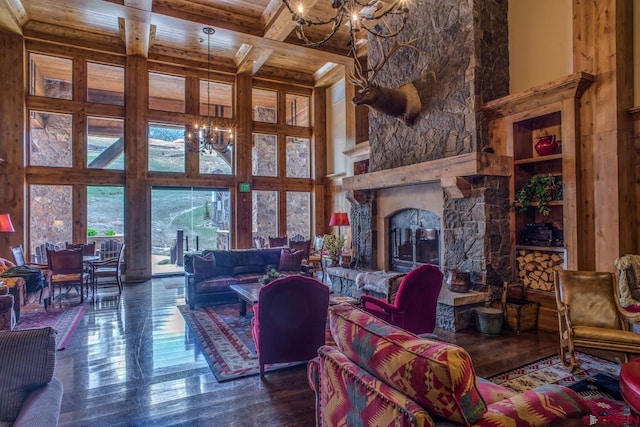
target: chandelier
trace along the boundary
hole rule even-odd
[[[334,16],[323,19],[310,19],[304,18],[307,12],[302,5],[302,0],[282,0],[292,16],[292,20],[296,21],[296,32],[299,38],[307,45],[315,47],[321,46],[335,35],[344,24],[349,28],[350,42],[350,49],[355,58],[356,54],[356,36],[359,31],[363,30],[377,38],[387,39],[397,36],[405,26],[409,11],[408,4],[410,0],[396,0],[392,1],[372,0],[331,0],[331,6],[335,12]],[[305,32],[305,27],[322,26],[327,27],[327,33],[315,39]],[[396,21],[396,25],[392,26],[383,18],[400,16],[400,22]]]
[[[190,127],[186,135],[185,140],[188,150],[192,152],[199,152],[208,154],[217,153],[226,153],[232,148],[234,137],[233,128],[228,126],[224,127],[218,117],[211,117],[211,89],[211,80],[210,76],[211,72],[211,51],[210,36],[216,32],[212,27],[206,27],[202,30],[207,36],[207,120],[205,124],[196,123]]]

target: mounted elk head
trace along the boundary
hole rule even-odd
[[[386,53],[382,44],[378,38],[379,45],[383,58],[371,69],[364,71],[361,64],[356,58],[353,69],[349,73],[348,80],[358,88],[356,94],[352,100],[354,105],[365,105],[379,112],[399,119],[408,126],[412,126],[420,113],[422,107],[420,97],[416,86],[411,82],[396,88],[383,87],[374,82],[376,76],[394,52],[403,47],[407,47],[418,51],[420,50],[411,45],[415,39],[405,43],[394,42],[391,48]]]

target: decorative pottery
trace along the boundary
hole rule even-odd
[[[449,290],[455,292],[464,293],[469,292],[471,287],[470,272],[468,271],[457,269],[452,269],[447,271],[446,278],[445,282]]]
[[[546,135],[537,138],[538,140],[534,147],[537,153],[541,156],[546,156],[550,155],[555,154],[560,144],[555,140],[555,135]]]

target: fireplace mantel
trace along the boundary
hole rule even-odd
[[[430,161],[343,178],[342,183],[342,189],[349,191],[381,189],[412,185],[439,181],[444,188],[457,189],[462,195],[465,190],[465,177],[486,175],[493,176],[511,176],[511,157],[490,153],[470,153],[455,156],[447,157]]]

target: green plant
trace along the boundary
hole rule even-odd
[[[339,259],[344,249],[345,241],[345,237],[341,236],[336,236],[332,234],[327,234],[324,238],[324,246],[330,258],[335,262],[339,261]]]
[[[272,268],[272,269],[268,271],[265,275],[258,279],[259,282],[264,285],[282,276],[277,272],[277,270]]]
[[[93,229],[94,228],[91,228],[87,229],[87,236],[97,236],[98,234],[97,230]]]
[[[208,221],[212,220],[211,219],[211,215],[208,201],[205,201],[204,208],[203,220]]]
[[[519,207],[520,212],[524,212],[530,207],[532,203],[536,202],[538,211],[541,215],[546,216],[550,214],[550,202],[562,199],[562,191],[563,185],[561,177],[550,175],[535,175],[516,191],[515,196],[514,207]]]
[[[105,236],[115,236],[116,234],[114,230],[110,229],[111,230],[106,230],[104,233]]]

